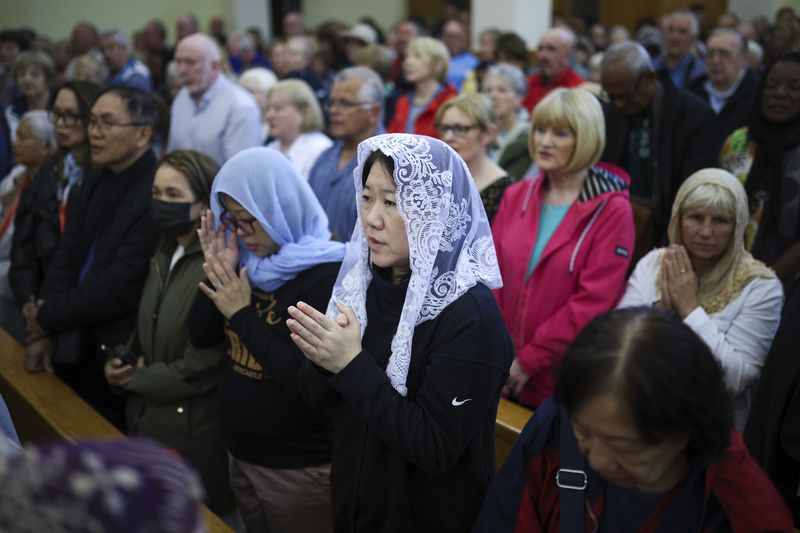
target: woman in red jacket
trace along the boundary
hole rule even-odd
[[[553,370],[570,342],[592,318],[613,308],[622,295],[634,241],[634,226],[628,191],[628,177],[620,168],[596,163],[605,145],[605,127],[601,107],[595,97],[581,89],[556,89],[533,110],[530,151],[541,172],[537,179],[518,182],[507,189],[493,223],[493,235],[505,286],[494,292],[515,344],[516,355],[505,390],[506,394],[534,408],[552,393],[554,385]]]
[[[445,81],[449,66],[450,58],[448,50],[441,41],[428,37],[418,37],[409,44],[407,55],[403,63],[403,71],[406,78],[414,86],[413,91],[400,97],[397,101],[393,117],[387,128],[387,133],[409,133],[439,138],[434,124],[436,112],[443,103],[457,94],[457,90]]]
[[[660,532],[707,533],[714,532],[792,532],[792,516],[769,479],[750,456],[740,434],[733,428],[733,405],[720,365],[703,340],[675,315],[647,308],[631,308],[607,313],[592,321],[577,337],[564,355],[554,399],[545,402],[526,426],[491,486],[473,533],[491,533]]]

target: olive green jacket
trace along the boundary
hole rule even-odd
[[[144,367],[137,369],[127,388],[130,393],[127,400],[127,424],[131,433],[150,437],[170,448],[175,448],[202,476],[211,509],[223,514],[232,511],[232,500],[228,489],[227,457],[223,444],[218,405],[217,386],[224,368],[225,342],[209,348],[196,349],[189,343],[186,323],[200,283],[206,278],[202,270],[203,256],[198,240],[194,239],[170,273],[169,266],[177,245],[174,239],[163,239],[151,260],[138,312],[137,331],[131,343],[133,351],[139,350],[144,359]]]

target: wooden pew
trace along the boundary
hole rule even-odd
[[[24,348],[0,328],[0,392],[8,406],[20,439],[26,442],[37,442],[60,439],[72,441],[79,439],[120,439],[126,437],[55,376],[47,373],[30,374],[23,368]],[[233,533],[231,529],[218,517],[205,507],[204,514],[207,526],[211,533]]]
[[[495,441],[496,469],[499,469],[519,436],[523,428],[533,414],[531,410],[513,402],[501,398],[498,408],[496,420]]]

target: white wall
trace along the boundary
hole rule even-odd
[[[752,0],[728,0],[728,9],[738,15],[743,20],[750,20],[757,16],[766,16],[772,23],[776,11],[783,6],[791,6],[796,12],[800,12],[800,0],[762,0],[758,1]]]
[[[226,19],[228,31],[253,25],[266,26],[267,0],[194,0],[190,2],[174,0],[0,0],[0,26],[5,28],[27,26],[55,40],[68,37],[72,26],[80,20],[87,20],[95,24],[99,30],[118,28],[129,35],[144,26],[147,21],[154,18],[161,19],[168,28],[168,42],[172,44],[174,32],[174,21],[180,14],[190,11],[198,17],[201,30],[206,31],[209,19],[220,14]],[[237,26],[236,13],[241,13],[242,24]]]
[[[332,19],[348,24],[352,24],[364,16],[372,16],[387,33],[394,24],[406,17],[408,12],[406,0],[303,0],[303,10],[306,16],[307,25],[313,27],[327,20]]]
[[[498,28],[504,31],[512,31],[520,35],[526,42],[531,50],[536,47],[541,36],[548,28],[550,24],[552,7],[551,3],[543,0],[472,0],[472,46],[477,49],[478,36],[481,31],[487,28]]]

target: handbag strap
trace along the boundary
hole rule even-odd
[[[559,455],[561,468],[557,471],[555,481],[558,487],[560,507],[560,532],[565,533],[583,533],[585,529],[585,492],[588,485],[588,478],[586,473],[583,469],[584,459],[578,448],[577,441],[572,431],[571,423],[565,408],[561,407],[559,430]]]

